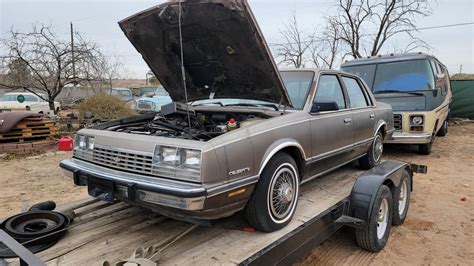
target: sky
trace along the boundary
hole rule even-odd
[[[119,56],[127,70],[127,77],[134,78],[145,78],[146,73],[149,69],[138,53],[125,37],[117,24],[120,20],[164,1],[137,0],[0,0],[0,33],[3,38],[12,27],[17,31],[29,32],[36,21],[52,25],[53,30],[61,37],[69,38],[70,22],[74,23],[74,29],[79,32],[87,39],[97,42],[106,54]],[[277,43],[282,42],[280,31],[294,11],[302,28],[307,33],[324,26],[324,17],[334,12],[334,0],[248,0],[250,5],[262,31],[268,43]],[[451,74],[458,73],[462,64],[462,73],[474,73],[474,24],[461,26],[422,30],[417,36],[427,42],[430,46],[430,50],[425,51],[435,56],[446,65]],[[432,3],[433,11],[431,16],[418,19],[416,23],[419,28],[470,22],[474,22],[474,0],[437,0]],[[392,52],[394,48],[404,47],[408,41],[405,37],[399,37],[388,43],[382,54]]]

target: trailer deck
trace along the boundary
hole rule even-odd
[[[57,210],[73,210],[76,216],[67,233],[59,242],[52,247],[35,255],[48,265],[101,265],[106,261],[112,265],[128,258],[140,247],[145,249],[151,246],[158,250],[168,245],[161,253],[159,263],[168,265],[172,264],[181,265],[250,264],[260,262],[274,263],[292,262],[304,255],[306,250],[321,242],[340,227],[334,223],[348,203],[348,197],[359,174],[363,172],[354,166],[347,166],[301,186],[301,194],[295,215],[290,224],[281,230],[271,233],[252,232],[245,221],[239,214],[218,221],[211,227],[204,227],[170,219],[141,208],[130,206],[124,203],[107,203],[90,198],[61,206]],[[19,261],[13,258],[10,262]]]

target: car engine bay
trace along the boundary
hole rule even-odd
[[[140,116],[112,121],[96,125],[92,128],[96,129],[142,135],[158,136],[174,138],[189,139],[201,141],[207,141],[232,130],[250,125],[271,117],[270,115],[258,112],[251,112],[245,111],[239,112],[234,110],[208,111],[196,111],[191,107],[188,111],[183,105],[172,103],[171,104],[163,106],[161,112],[145,114]]]

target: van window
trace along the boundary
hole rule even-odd
[[[364,93],[358,82],[353,78],[346,77],[342,77],[344,83],[348,94],[351,108],[365,107],[368,106]]]
[[[434,88],[434,80],[433,71],[428,60],[412,60],[408,61],[404,61],[389,63],[378,64],[376,71],[373,89],[374,93],[386,91],[410,91],[429,90]]]
[[[322,75],[320,78],[317,89],[316,95],[313,102],[333,102],[337,103],[339,109],[346,109],[344,97],[341,86],[336,75]]]

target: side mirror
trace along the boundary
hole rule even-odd
[[[312,106],[311,111],[312,113],[316,112],[331,111],[335,111],[339,110],[339,108],[336,102],[314,102]]]

